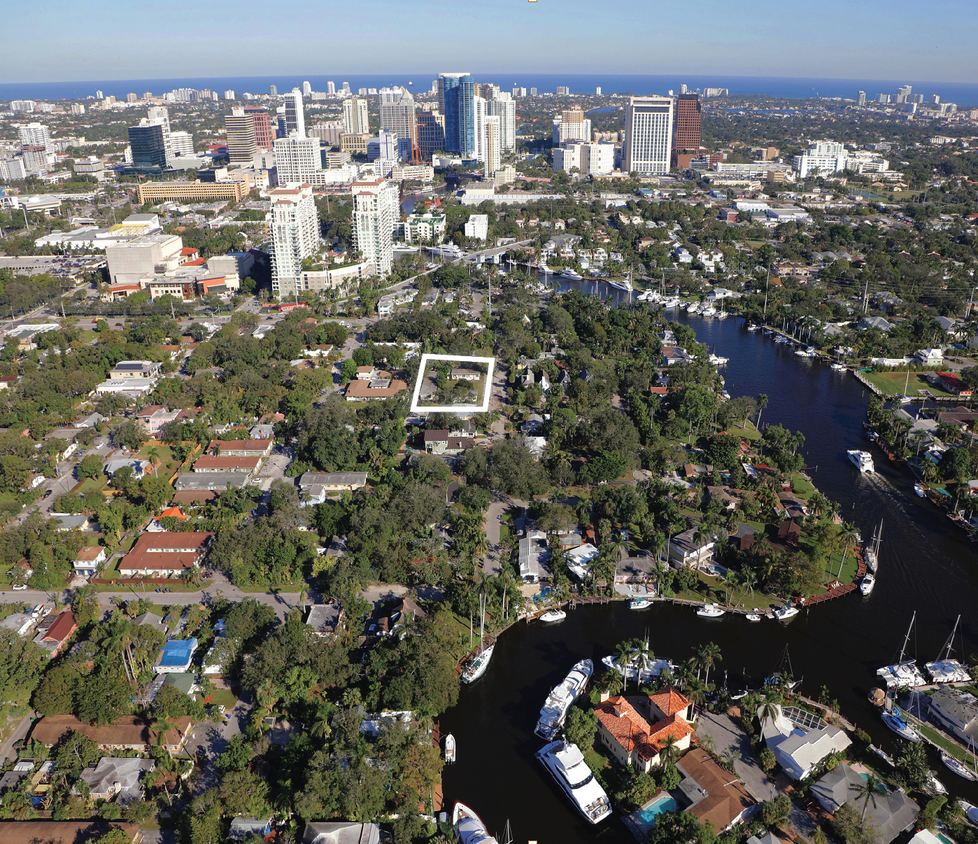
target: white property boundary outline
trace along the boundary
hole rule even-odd
[[[418,375],[412,397],[411,413],[471,413],[480,412],[488,412],[492,389],[492,381],[496,361],[495,357],[462,356],[434,354],[423,354],[421,358]],[[429,361],[438,361],[488,364],[488,370],[486,374],[484,390],[484,397],[482,405],[419,406],[420,392]]]

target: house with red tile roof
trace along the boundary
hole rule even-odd
[[[595,709],[598,720],[598,734],[602,742],[620,763],[645,772],[661,765],[661,751],[669,743],[681,752],[689,749],[694,731],[684,718],[691,703],[674,689],[664,693],[647,698],[644,707],[649,715],[646,719],[625,696],[605,697]]]
[[[77,629],[77,624],[71,611],[67,610],[57,616],[48,628],[46,632],[40,633],[35,637],[34,642],[48,652],[51,659],[55,658],[66,642]]]

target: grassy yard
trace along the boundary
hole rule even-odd
[[[160,462],[160,469],[165,475],[169,471],[175,470],[180,463],[175,459],[171,448],[163,445],[156,445],[143,447],[136,455],[137,459],[150,461],[149,449],[154,448]]]
[[[920,390],[926,390],[937,396],[952,396],[953,394],[946,391],[939,387],[929,383],[926,379],[927,372],[911,372],[908,385],[907,380],[907,371],[891,371],[889,372],[877,372],[863,373],[868,381],[889,396],[902,395],[906,385],[907,395],[918,396]]]
[[[812,483],[805,477],[798,472],[791,477],[791,484],[792,492],[799,497],[807,501],[814,493],[815,489]]]
[[[727,427],[727,433],[753,441],[757,441],[761,439],[761,434],[754,425],[753,423],[748,420],[746,427],[742,426],[739,422]]]
[[[228,689],[214,689],[213,694],[213,698],[208,705],[224,705],[228,714],[236,703],[237,699],[233,692]],[[202,700],[204,699],[199,693],[198,698]]]
[[[91,492],[100,492],[104,489],[108,482],[107,478],[103,476],[96,479],[86,478],[78,485],[74,491],[78,496],[83,496]]]

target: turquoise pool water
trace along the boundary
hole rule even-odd
[[[640,811],[639,815],[641,822],[649,826],[654,826],[656,818],[661,813],[675,811],[678,807],[676,800],[672,797],[668,795],[662,795]]]

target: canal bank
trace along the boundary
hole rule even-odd
[[[542,744],[531,733],[546,695],[581,657],[599,661],[625,639],[648,636],[656,657],[687,660],[699,646],[712,641],[721,646],[720,671],[761,677],[777,669],[786,645],[803,694],[816,699],[824,685],[838,702],[845,717],[869,733],[875,744],[891,752],[898,742],[865,696],[877,684],[876,668],[895,659],[913,610],[919,615],[909,654],[927,661],[937,658],[958,614],[963,614],[963,645],[957,657],[978,651],[978,618],[971,607],[978,590],[978,573],[971,544],[943,520],[935,520],[929,504],[913,494],[913,478],[882,461],[876,476],[861,476],[846,458],[845,449],[865,447],[862,425],[871,393],[846,373],[833,371],[827,364],[800,357],[758,332],[746,332],[740,319],[712,321],[679,313],[672,317],[693,327],[700,341],[731,360],[724,373],[730,395],[768,395],[764,419],[804,433],[807,470],[822,493],[840,503],[843,518],[856,524],[867,538],[882,518],[885,525],[877,587],[868,599],[856,592],[802,613],[784,625],[771,620],[752,624],[738,615],[705,620],[686,607],[658,604],[643,612],[631,612],[624,603],[580,607],[559,624],[518,624],[499,639],[492,662],[484,678],[462,689],[459,705],[443,715],[442,726],[457,736],[459,761],[444,773],[446,805],[461,799],[479,812],[491,830],[501,831],[509,818],[517,841],[535,839],[543,844],[631,840],[617,816],[595,829],[579,818],[533,755]],[[945,770],[934,753],[931,764],[952,793],[978,804],[978,788]],[[617,301],[626,294],[588,282],[584,291]]]

